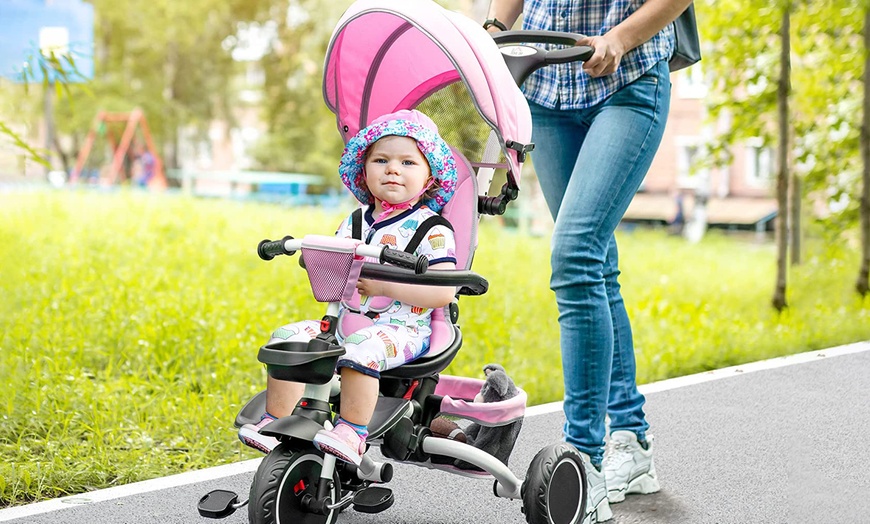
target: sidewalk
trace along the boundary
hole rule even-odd
[[[650,384],[640,388],[647,396],[647,411],[656,448],[656,465],[663,491],[647,496],[630,495],[625,502],[613,506],[614,518],[610,524],[792,524],[815,523],[862,524],[870,522],[870,447],[865,445],[870,426],[870,341]],[[223,521],[211,521],[198,516],[195,503],[208,491],[219,488],[233,490],[246,498],[256,460],[227,466],[0,511],[0,522],[19,524],[136,524],[247,523],[246,507]],[[337,522],[352,524],[391,524],[524,523],[520,502],[493,497],[491,481],[468,479],[400,463],[390,487],[395,491],[396,505],[381,514],[368,515],[345,510]],[[521,478],[534,455],[544,444],[560,439],[562,412],[558,403],[530,408],[509,466]]]

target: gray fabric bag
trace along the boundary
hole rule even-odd
[[[683,69],[692,65],[701,60],[700,44],[699,37],[693,4],[690,4],[686,10],[674,21],[675,47],[673,54],[669,62],[669,68],[671,72]]]

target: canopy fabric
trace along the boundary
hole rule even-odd
[[[412,109],[429,95],[450,84],[460,80],[466,85],[481,117],[496,131],[512,177],[518,186],[521,164],[517,152],[505,146],[506,142],[529,143],[531,138],[531,115],[526,100],[510,74],[497,46],[490,36],[479,24],[460,14],[449,11],[428,0],[358,0],[344,13],[334,30],[327,53],[324,70],[323,91],[326,104],[336,115],[339,130],[345,142],[379,116],[402,109]]]

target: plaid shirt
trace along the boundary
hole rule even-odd
[[[655,35],[651,39],[624,55],[616,72],[603,77],[593,78],[582,70],[582,62],[546,66],[533,73],[524,83],[523,90],[530,102],[552,109],[580,109],[594,106],[639,77],[659,62],[670,57],[674,46],[674,33],[672,23]],[[525,0],[523,30],[547,30],[572,32],[588,35],[603,35],[637,10],[646,0]]]

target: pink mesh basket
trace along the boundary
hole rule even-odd
[[[331,237],[306,236],[302,245],[302,254],[308,276],[315,299],[320,302],[337,302],[350,299],[354,293],[359,274],[365,259],[355,255],[355,247],[360,242],[350,239],[339,239]]]

